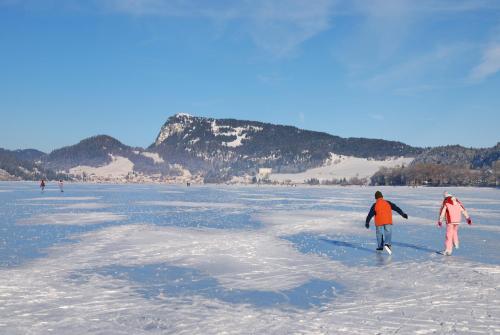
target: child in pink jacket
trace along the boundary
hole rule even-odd
[[[448,256],[452,255],[453,246],[457,249],[459,248],[458,231],[459,224],[461,223],[461,219],[462,213],[466,219],[468,224],[471,225],[472,221],[470,217],[461,202],[454,196],[448,192],[444,192],[444,200],[441,208],[439,217],[438,226],[441,227],[444,219],[446,219],[446,229],[445,250],[441,253]]]

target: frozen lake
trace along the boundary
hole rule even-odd
[[[410,215],[407,221],[395,214],[392,256],[375,252],[376,245],[373,221],[370,230],[364,229],[364,220],[373,201],[374,187],[302,187],[212,186],[96,185],[67,184],[63,194],[51,184],[42,195],[36,183],[0,183],[0,334],[341,334],[500,334],[500,189],[449,188],[465,205],[475,223],[471,226],[461,225],[459,235],[462,244],[450,258],[437,254],[443,247],[445,230],[435,227],[444,188],[379,188],[386,197]]]

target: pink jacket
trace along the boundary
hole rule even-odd
[[[469,215],[460,201],[454,197],[449,197],[444,200],[441,208],[440,213],[439,221],[443,221],[446,217],[446,224],[461,224],[461,219],[462,213],[468,220]]]

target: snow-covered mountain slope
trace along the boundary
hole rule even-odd
[[[311,178],[326,179],[358,177],[368,177],[380,167],[407,164],[413,159],[411,164],[422,163],[469,166],[476,169],[490,169],[500,157],[500,146],[484,149],[468,149],[457,146],[424,149],[410,146],[400,142],[377,139],[357,138],[344,138],[324,133],[300,129],[295,127],[252,121],[199,117],[181,113],[170,117],[161,128],[153,144],[146,149],[127,146],[111,136],[99,135],[85,139],[76,144],[58,149],[48,154],[32,149],[0,152],[0,167],[12,175],[26,180],[50,175],[55,177],[57,171],[67,173],[78,167],[101,168],[113,163],[112,157],[121,157],[129,160],[133,166],[133,172],[146,176],[170,177],[191,175],[203,178],[207,182],[223,182],[256,176],[261,168],[272,169],[276,180],[302,181]],[[332,163],[331,154],[344,157],[337,163]]]
[[[165,161],[164,159],[160,157],[158,153],[148,152],[147,151],[139,152],[135,151],[134,153],[138,153],[153,160],[153,162],[157,164],[164,163]]]
[[[53,169],[67,173],[73,176],[91,175],[97,178],[104,178],[119,179],[132,173],[144,176],[162,176],[179,175],[178,168],[174,168],[155,152],[150,152],[141,148],[136,148],[130,147],[111,137],[104,135],[100,135],[85,139],[74,145],[62,148],[51,152],[44,160],[45,164]]]
[[[6,171],[2,169],[0,169],[0,181],[5,181],[16,180],[19,178],[17,177],[12,175]]]
[[[295,127],[248,121],[229,119],[217,119],[193,116],[186,114],[176,114],[168,119],[160,131],[154,143],[149,148],[171,162],[179,163],[194,171],[200,170],[215,180],[226,180],[230,177],[256,173],[259,168],[266,167],[281,173],[296,173],[322,166],[328,159],[331,152],[352,157],[384,160],[390,157],[413,157],[422,151],[399,142],[374,139],[352,138],[343,138],[323,133],[299,129]]]
[[[112,160],[111,155],[125,157],[133,154],[133,149],[110,136],[104,135],[99,135],[85,139],[74,145],[68,146],[52,151],[45,159],[46,164],[54,169],[65,170],[81,165],[97,167],[110,163]]]
[[[284,174],[276,173],[270,175],[270,180],[281,182],[289,181],[295,183],[301,183],[314,178],[323,181],[346,179],[357,177],[361,179],[370,177],[382,167],[392,167],[406,165],[410,164],[414,158],[406,157],[395,157],[382,160],[371,159],[331,154],[331,158],[321,167],[313,168],[300,173],[290,174]]]
[[[3,179],[12,180],[20,179],[25,180],[35,180],[43,177],[48,178],[64,178],[64,176],[60,176],[52,170],[45,167],[37,160],[35,161],[23,160],[18,157],[19,151],[11,151],[0,148],[0,169],[5,172],[1,174]]]
[[[84,174],[90,176],[103,177],[107,177],[115,179],[126,177],[126,176],[134,171],[134,165],[128,158],[117,156],[110,155],[111,161],[109,164],[102,166],[98,167],[86,166],[77,166],[70,169],[69,173],[73,175],[82,175]]]
[[[498,160],[500,160],[500,142],[493,147],[489,148],[468,148],[457,145],[431,148],[425,151],[415,159],[415,164],[423,163],[426,164],[439,164],[470,167],[477,168],[486,168],[490,167]]]

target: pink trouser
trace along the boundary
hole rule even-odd
[[[445,250],[451,253],[453,248],[453,245],[458,246],[459,242],[458,237],[458,229],[459,225],[457,224],[448,224],[447,223],[446,228],[446,229]]]

